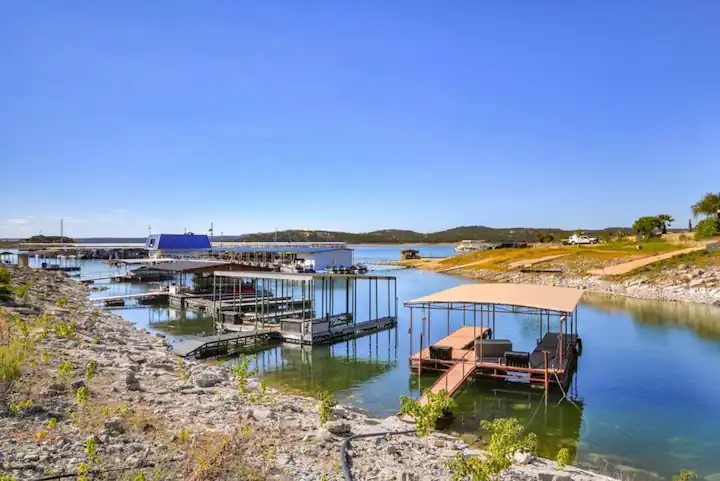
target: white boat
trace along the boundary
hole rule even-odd
[[[487,244],[481,240],[463,240],[455,246],[454,251],[457,252],[464,253],[471,252],[477,250],[483,250],[488,248]]]

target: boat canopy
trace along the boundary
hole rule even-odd
[[[573,313],[584,292],[578,289],[540,285],[501,283],[479,283],[477,284],[466,284],[458,286],[405,302],[405,306],[419,306],[435,304],[491,304],[533,308],[554,311],[561,313]]]

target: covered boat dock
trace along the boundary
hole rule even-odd
[[[430,389],[433,393],[443,390],[453,396],[469,378],[492,378],[510,381],[518,381],[541,386],[547,391],[551,385],[558,385],[564,389],[569,382],[573,362],[581,350],[581,342],[577,332],[577,306],[582,296],[582,290],[550,286],[517,284],[465,284],[413,300],[404,303],[410,310],[410,349],[413,353],[413,337],[419,338],[419,350],[409,357],[410,367],[421,375],[423,371],[443,372]],[[496,324],[500,313],[535,317],[538,321],[538,333],[537,344],[531,352],[514,350],[512,340],[496,338]],[[431,329],[431,322],[447,325],[445,337],[431,342],[431,335],[437,336],[437,328]],[[451,330],[451,314],[458,322],[458,316],[463,316],[461,329]],[[414,324],[419,309],[422,313],[420,327]]]

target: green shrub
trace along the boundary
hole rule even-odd
[[[257,373],[257,368],[250,369],[250,364],[255,358],[255,356],[249,356],[242,354],[232,366],[231,369],[232,374],[237,378],[237,383],[238,391],[244,392],[246,388],[248,379]]]
[[[677,475],[672,477],[673,481],[692,481],[696,479],[697,478],[697,474],[693,471],[687,470],[683,470]]]
[[[21,370],[25,356],[22,344],[19,340],[12,340],[8,345],[0,345],[0,383],[9,384],[19,378],[21,374]]]
[[[58,325],[56,325],[54,330],[56,334],[61,337],[74,337],[76,330],[76,323],[74,322],[61,321]]]
[[[698,240],[720,235],[720,219],[714,218],[709,217],[698,222],[695,228],[695,238]]]
[[[417,434],[421,437],[425,436],[435,429],[437,420],[452,406],[453,400],[444,389],[435,394],[428,389],[424,394],[427,399],[426,404],[421,404],[417,401],[405,396],[400,396],[401,408],[401,413],[408,415],[415,421]]]
[[[85,377],[87,380],[91,380],[93,378],[97,368],[97,362],[94,360],[89,360],[86,366],[85,373]]]
[[[0,284],[10,284],[12,280],[12,278],[9,272],[5,268],[1,267],[0,268]]]
[[[320,400],[319,413],[319,420],[321,425],[325,424],[329,421],[330,415],[332,412],[332,408],[338,404],[335,397],[332,392],[326,391],[321,391],[317,394],[317,398]]]
[[[76,401],[80,404],[84,404],[88,401],[89,397],[89,390],[84,386],[80,386],[76,391]]]
[[[493,481],[501,479],[501,474],[511,466],[513,455],[518,452],[535,453],[537,446],[537,439],[534,433],[523,436],[524,429],[517,419],[513,418],[497,419],[491,422],[483,421],[482,428],[490,432],[490,440],[485,452],[485,460],[477,456],[465,457],[461,452],[446,464],[452,473],[452,481],[458,481],[469,478],[475,481]]]
[[[556,467],[561,470],[571,462],[571,456],[570,452],[568,448],[561,448],[558,452],[556,458]]]
[[[14,290],[16,297],[24,301],[26,301],[29,295],[29,293],[31,285],[30,283],[25,283],[25,284],[17,286],[14,287]]]

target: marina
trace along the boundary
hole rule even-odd
[[[573,315],[582,322],[583,355],[572,362],[578,367],[569,369],[566,398],[551,375],[547,397],[543,382],[511,381],[480,374],[477,363],[468,362],[455,368],[465,379],[453,393],[455,415],[448,429],[474,434],[481,420],[514,416],[539,436],[539,454],[552,458],[562,446],[570,449],[578,464],[589,469],[613,469],[617,466],[633,466],[639,481],[658,479],[650,472],[668,476],[687,465],[683,457],[693,452],[708,461],[692,465],[706,473],[720,470],[712,461],[712,447],[706,443],[720,432],[713,416],[714,399],[720,400],[713,372],[695,368],[718,362],[720,311],[710,306],[626,299],[619,302],[585,293]],[[199,306],[185,309],[169,306],[169,299],[144,305],[129,299],[124,306],[107,307],[153,333],[162,334],[173,346],[191,357],[221,356],[238,352],[255,352],[262,379],[272,387],[296,389],[312,394],[322,386],[333,391],[340,402],[365,408],[382,417],[397,413],[397,397],[402,394],[418,399],[449,369],[433,369],[429,346],[471,347],[477,332],[458,340],[445,339],[463,328],[491,330],[492,334],[480,334],[483,341],[512,341],[512,350],[532,354],[543,345],[549,318],[543,314],[542,337],[537,314],[525,313],[518,307],[495,308],[495,326],[491,309],[478,307],[475,327],[468,306],[463,309],[425,309],[425,331],[421,306],[407,307],[404,303],[473,282],[464,278],[415,269],[385,270],[393,266],[371,265],[370,275],[391,274],[396,278],[397,299],[404,307],[399,308],[394,327],[339,337],[326,344],[283,342],[279,335],[281,321],[264,325],[271,333],[265,335],[259,318],[255,337],[255,321],[238,323],[231,316],[225,319],[229,331],[218,335],[212,304],[232,312],[231,305],[246,313],[255,311],[255,290],[242,294],[224,293],[224,297],[186,292],[176,295]],[[412,248],[431,258],[452,255],[452,246],[371,246],[354,247],[354,263],[400,258],[399,250]],[[114,282],[107,277],[91,284],[107,290],[90,293],[91,298],[143,293],[155,288],[153,283]],[[123,275],[125,267],[116,268],[101,260],[82,260],[81,278]],[[293,296],[302,306],[302,297],[276,291],[266,282],[273,294],[263,301],[270,312]],[[343,314],[344,291],[340,275],[335,275],[334,315]],[[366,303],[367,285],[358,280],[364,302],[356,303],[364,320],[371,319]],[[676,346],[687,354],[667,364],[666,345]],[[617,424],[631,427],[633,439],[618,434]],[[679,405],[692,406],[681,418],[672,414]],[[550,316],[550,332],[558,332],[559,316]],[[682,379],[684,388],[668,387],[668,379]],[[411,367],[413,357],[422,358],[422,370]],[[176,286],[191,289],[193,284],[188,273],[185,286]],[[30,258],[30,266],[40,267],[38,259]],[[655,456],[657,452],[666,453],[659,464]],[[207,342],[207,347],[193,352],[188,346],[200,347]],[[412,310],[413,337],[408,335]],[[424,331],[421,355],[419,332]],[[322,296],[315,295],[316,304],[322,305]],[[632,369],[626,368],[631,353]],[[450,390],[453,380],[442,387]],[[293,274],[264,271],[268,274]]]

